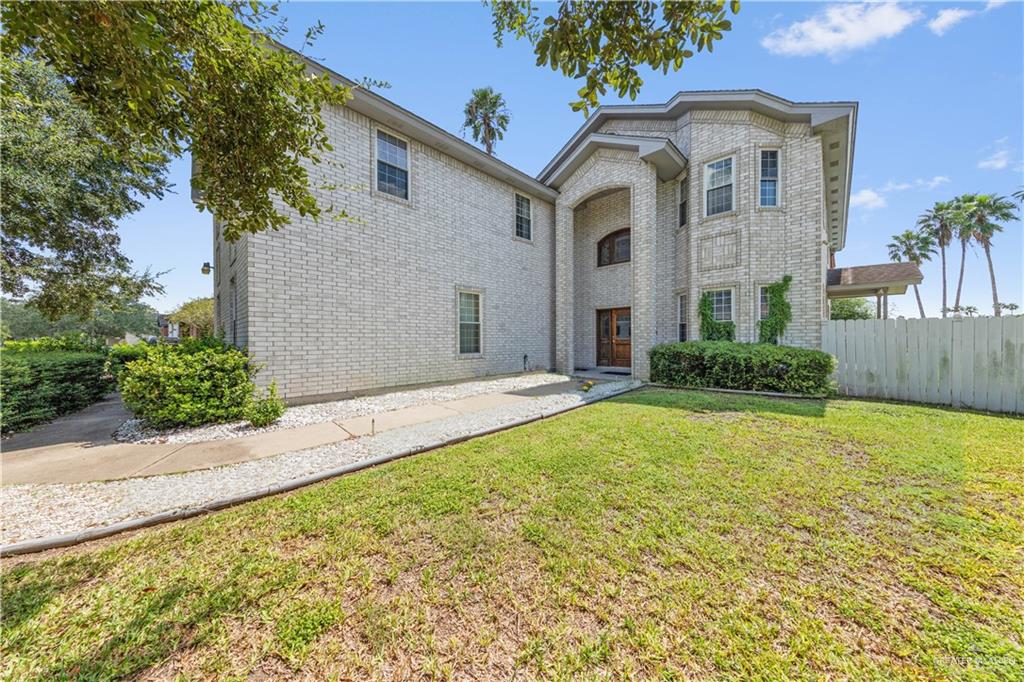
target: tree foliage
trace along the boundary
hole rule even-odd
[[[155,335],[157,331],[157,310],[141,302],[130,303],[115,309],[104,306],[93,310],[85,319],[74,315],[67,315],[51,321],[36,308],[20,302],[3,299],[0,305],[0,314],[3,318],[5,334],[14,339],[26,339],[46,336],[55,337],[81,333],[94,338],[122,338],[127,332],[140,336]]]
[[[200,337],[214,332],[215,314],[214,299],[210,297],[202,297],[193,299],[184,303],[168,316],[171,321],[185,325],[189,325],[198,330]]]
[[[349,88],[332,82],[327,74],[313,75],[301,58],[274,41],[284,33],[284,23],[274,23],[278,6],[262,2],[183,0],[173,2],[96,0],[88,2],[4,2],[0,15],[5,31],[0,41],[5,56],[31,54],[55,67],[79,102],[90,112],[99,131],[123,161],[141,166],[190,151],[194,163],[193,186],[199,197],[198,208],[212,212],[223,226],[226,239],[235,240],[241,233],[281,227],[289,220],[274,205],[278,200],[303,216],[318,218],[331,207],[319,206],[311,190],[306,168],[331,147],[320,113],[325,106],[344,104],[350,94]],[[319,25],[307,33],[307,45],[323,28]]]
[[[86,317],[94,309],[115,306],[161,290],[152,273],[133,273],[129,259],[121,252],[115,221],[141,208],[140,197],[162,195],[165,189],[163,158],[157,152],[130,164],[121,160],[95,128],[93,117],[74,102],[68,87],[55,71],[37,60],[0,58],[0,73],[5,85],[2,94],[3,135],[0,139],[0,181],[3,187],[0,203],[3,218],[2,255],[2,291],[11,296],[26,297],[53,321],[68,313]]]
[[[561,0],[554,15],[543,16],[529,0],[502,0],[491,3],[495,41],[500,46],[506,33],[527,40],[534,46],[537,66],[547,66],[583,83],[577,92],[579,99],[571,103],[572,110],[588,114],[610,87],[617,96],[635,99],[643,83],[637,67],[644,65],[666,74],[671,70],[678,71],[696,51],[713,51],[714,44],[731,28],[724,0],[668,0],[664,2],[580,2]],[[732,15],[739,12],[738,0],[728,2]]]
[[[893,241],[887,245],[890,259],[895,262],[901,262],[906,261],[919,266],[925,261],[930,260],[935,251],[936,243],[936,237],[931,229],[922,229],[917,231],[907,230],[899,234],[891,236]],[[913,283],[914,292],[920,315],[923,320],[926,316],[918,285]]]
[[[489,87],[474,89],[464,109],[464,117],[463,130],[470,129],[474,140],[484,145],[486,151],[489,155],[493,155],[496,141],[502,139],[510,121],[510,115],[503,96]]]
[[[875,311],[872,305],[867,299],[861,298],[846,298],[844,299],[835,299],[830,302],[831,313],[830,314],[830,319],[835,320],[866,320],[875,318]]]

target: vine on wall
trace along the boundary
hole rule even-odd
[[[761,343],[778,344],[787,325],[791,319],[791,306],[786,297],[792,280],[791,275],[785,275],[782,280],[766,286],[768,294],[768,317],[759,321],[759,339]]]
[[[731,321],[719,321],[714,319],[713,310],[710,293],[705,292],[701,297],[698,306],[701,339],[710,341],[719,340],[733,341],[735,334],[735,324]]]

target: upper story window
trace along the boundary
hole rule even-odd
[[[407,142],[378,129],[377,134],[377,190],[404,199],[409,199],[409,180],[408,147]]]
[[[628,228],[611,233],[598,241],[598,266],[603,266],[630,261],[631,254],[630,231]]]
[[[779,167],[779,150],[761,150],[760,157],[759,206],[764,207],[778,207]]]
[[[709,216],[732,211],[734,206],[734,157],[728,157],[705,165],[706,209],[706,215]]]
[[[687,226],[688,215],[689,177],[682,179],[680,184],[678,210],[679,210],[678,223],[679,227]]]
[[[532,240],[532,227],[531,204],[530,199],[519,194],[515,194],[515,236],[523,239]]]
[[[712,306],[712,312],[714,320],[722,322],[733,321],[732,290],[729,289],[707,291],[710,297]]]

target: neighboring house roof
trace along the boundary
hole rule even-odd
[[[687,166],[687,159],[669,139],[657,137],[592,133],[569,154],[564,157],[558,167],[554,168],[546,179],[547,184],[559,189],[564,181],[598,148],[623,149],[635,150],[641,159],[647,160],[656,166],[658,176],[661,181],[671,180],[679,175]]]
[[[826,281],[826,290],[829,297],[836,298],[871,296],[882,290],[889,294],[901,294],[906,292],[908,286],[922,283],[923,276],[918,266],[908,262],[902,262],[828,269]]]
[[[714,110],[750,110],[778,120],[809,123],[814,131],[823,137],[823,164],[828,217],[828,234],[834,251],[842,250],[845,242],[858,106],[858,102],[793,102],[761,90],[743,90],[681,91],[665,104],[617,105],[603,105],[598,108],[538,175],[540,181],[548,183],[565,161],[610,119],[667,120],[676,119],[691,109]]]
[[[329,75],[333,81],[351,88],[353,96],[345,106],[445,153],[491,176],[508,183],[524,192],[553,202],[557,197],[557,191],[505,162],[485,152],[376,93],[360,86],[355,82],[290,48],[282,45],[280,47],[303,59],[313,71]]]

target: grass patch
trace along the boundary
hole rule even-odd
[[[924,407],[859,401],[797,401],[647,389],[537,423],[365,471],[294,493],[42,560],[4,562],[1,672],[6,679],[299,676],[311,678],[656,676],[671,679],[713,676],[738,679],[825,678],[998,680],[1019,678],[1024,667],[1024,420]]]

